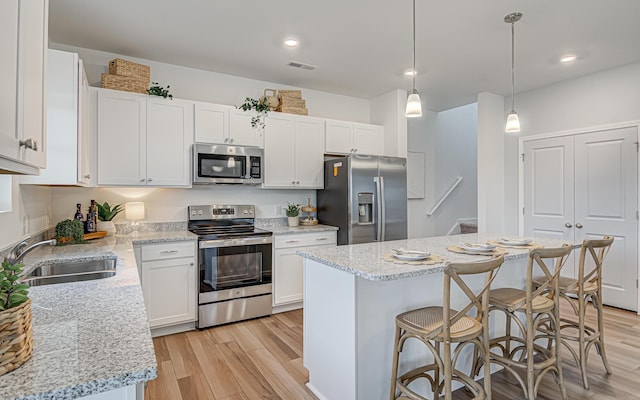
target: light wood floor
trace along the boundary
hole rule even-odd
[[[269,317],[197,331],[167,336],[154,339],[159,375],[157,379],[148,383],[145,393],[148,400],[194,400],[199,399],[222,400],[274,399],[293,400],[317,399],[305,386],[309,375],[302,365],[302,311],[298,310]],[[606,375],[599,356],[592,349],[589,364],[590,391],[583,389],[579,372],[567,351],[563,352],[563,370],[569,399],[599,400],[604,399],[640,399],[640,318],[634,313],[607,307],[605,319],[606,348],[613,374]],[[499,372],[493,375],[493,400],[513,400],[524,398],[516,383]],[[552,376],[548,375],[542,381],[538,398],[542,400],[559,399],[559,392]],[[455,395],[456,400],[471,398],[464,390],[458,390]]]

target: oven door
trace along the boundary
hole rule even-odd
[[[234,293],[238,290],[229,291],[229,289],[247,288],[242,292],[251,291],[250,286],[268,285],[269,289],[272,281],[272,237],[251,237],[245,238],[222,240],[199,240],[199,304],[222,300],[221,295],[225,293]]]

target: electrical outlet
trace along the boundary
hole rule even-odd
[[[275,211],[275,215],[278,216],[282,216],[284,212],[283,207],[281,205],[277,205]]]

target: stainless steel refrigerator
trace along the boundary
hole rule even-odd
[[[324,180],[324,189],[317,191],[318,219],[320,223],[339,227],[338,234],[338,245],[353,244],[404,239],[407,239],[407,194],[406,159],[392,157],[354,155],[333,158],[325,161]]]

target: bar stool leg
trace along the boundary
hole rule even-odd
[[[395,331],[394,349],[392,369],[392,374],[390,391],[389,400],[395,400],[397,375],[398,370],[399,354],[399,342],[401,334],[401,329],[396,326]]]
[[[558,381],[561,391],[562,400],[566,400],[567,398],[566,388],[564,383],[562,365],[561,353],[562,341],[560,326],[561,320],[560,322],[559,306],[560,302],[559,291],[557,287],[554,293],[554,300],[555,306],[553,312],[554,321],[550,321],[550,324],[553,324],[555,335],[555,352]]]
[[[597,314],[598,322],[599,338],[596,344],[597,349],[602,359],[604,366],[606,370],[607,374],[613,374],[609,364],[605,349],[604,342],[604,331],[603,310],[603,306],[602,299],[599,292],[596,301],[597,303]]]

